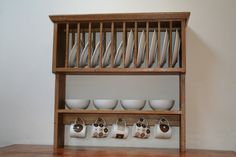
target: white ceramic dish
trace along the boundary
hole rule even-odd
[[[75,63],[76,59],[75,61],[76,57],[75,58],[76,54],[76,50],[78,46],[78,43],[76,42],[69,53],[69,60],[68,61],[69,67],[74,67],[75,65]]]
[[[161,57],[160,63],[161,67],[165,64],[167,55],[167,53],[169,45],[169,40],[168,31],[166,30],[165,32],[163,44],[162,48]]]
[[[110,63],[108,62],[110,62],[111,52],[111,41],[110,41],[107,46],[106,49],[105,53],[104,54],[102,62],[103,64],[102,63],[103,67],[107,67]]]
[[[82,52],[80,59],[80,67],[86,67],[84,66],[88,65],[88,44],[87,42]]]
[[[123,45],[123,41],[122,40],[117,50],[114,61],[114,65],[112,66],[116,67],[120,65],[121,63],[122,49]]]
[[[100,49],[100,41],[99,41],[96,46],[93,54],[91,60],[91,65],[92,67],[96,67],[99,63],[99,59]]]
[[[65,102],[66,102],[66,106],[70,109],[86,109],[88,106],[90,102],[90,100],[84,99],[66,99]]]
[[[143,30],[140,37],[139,45],[138,50],[137,63],[137,67],[140,67],[144,60],[144,56],[145,52],[146,42],[145,43],[146,39],[146,38],[144,30]]]
[[[129,34],[127,44],[125,58],[125,66],[126,68],[129,67],[132,62],[133,54],[132,56],[134,44],[134,38],[132,28]]]
[[[151,42],[151,45],[149,53],[149,61],[148,66],[151,67],[155,61],[155,59],[157,52],[157,34],[155,30],[154,30]]]
[[[146,101],[144,100],[120,100],[122,107],[127,110],[141,110],[145,105]]]
[[[155,110],[171,110],[173,108],[175,101],[173,100],[164,99],[161,99],[157,100],[149,100],[149,104],[152,109]]]
[[[95,99],[94,101],[93,99],[94,106],[98,109],[110,109],[111,110],[115,108],[117,104],[118,101],[113,99]]]
[[[71,49],[69,53],[69,60],[68,61],[69,67],[74,67],[76,64],[76,55],[78,44],[77,40],[76,42]],[[82,45],[82,41],[80,41],[80,52],[83,50]]]
[[[175,43],[174,47],[173,56],[172,67],[174,67],[177,62],[178,55],[180,50],[180,46],[181,42],[178,30],[176,30],[175,37]]]

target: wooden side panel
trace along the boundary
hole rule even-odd
[[[69,24],[66,24],[66,44],[65,57],[65,67],[67,68],[68,67],[68,63],[69,51]]]
[[[66,76],[64,75],[56,74],[55,91],[55,101],[54,118],[54,147],[63,147],[64,145],[64,128],[63,119],[63,115],[59,114],[58,111],[59,109],[63,109],[65,108],[64,103],[65,105],[65,86]]]
[[[58,31],[58,25],[56,22],[54,25],[53,41],[53,52],[52,67],[52,71],[55,72],[57,63],[57,47],[58,39],[57,41]]]
[[[180,60],[181,58],[180,64],[181,62],[181,67],[186,70],[186,21],[183,20],[181,23],[181,40],[182,38],[181,43],[182,43],[181,48],[182,52],[181,50]]]
[[[181,115],[180,128],[180,139],[179,137],[180,141],[179,143],[180,145],[180,151],[182,151],[182,152],[186,150],[186,128],[185,111],[185,75],[181,74],[179,77],[179,90],[180,90],[179,92],[180,96],[179,101],[180,99],[179,105],[180,103],[180,109],[182,113]]]
[[[65,65],[65,58],[66,44],[65,46],[66,40],[66,31],[65,33],[66,25],[64,24],[56,24],[57,26],[57,30],[58,31],[54,30],[54,33],[56,33],[54,37],[56,38],[56,41],[53,42],[55,43],[54,46],[55,46],[53,51],[55,55],[53,59],[55,59],[54,63],[55,68],[63,68]],[[55,72],[55,69],[54,70]]]

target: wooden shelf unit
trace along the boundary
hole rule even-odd
[[[54,24],[53,49],[53,60],[52,71],[56,74],[55,87],[55,100],[54,145],[56,147],[64,147],[64,135],[65,125],[74,120],[76,116],[83,116],[87,124],[94,122],[95,118],[101,115],[107,120],[108,124],[112,124],[117,117],[122,117],[128,120],[128,125],[132,125],[141,115],[151,121],[150,124],[154,125],[157,118],[164,115],[166,117],[170,120],[170,124],[174,126],[179,126],[179,145],[180,151],[186,151],[185,100],[185,83],[186,61],[186,30],[188,19],[191,13],[187,12],[165,12],[160,13],[139,13],[117,14],[99,14],[77,15],[56,15],[50,16],[50,18]],[[119,110],[71,110],[65,109],[65,97],[66,75],[89,75],[145,75],[179,75],[179,111],[161,111],[143,110],[139,111]],[[132,29],[134,32],[134,59],[131,67],[127,68],[124,67],[125,53],[128,32]],[[146,49],[145,62],[141,68],[137,68],[138,38],[138,32],[141,32],[143,29],[146,33]],[[158,36],[158,51],[155,59],[156,63],[152,67],[148,67],[149,53],[149,44],[150,42],[148,37],[155,29]],[[161,40],[161,32],[168,30],[170,38],[170,43],[166,66],[162,67],[160,64]],[[181,45],[178,60],[178,65],[173,67],[172,64],[172,42],[173,44],[172,34],[177,28],[180,33]],[[104,68],[102,64],[103,52],[106,44],[107,33],[111,33],[111,66]],[[115,54],[118,41],[118,35],[120,35],[123,41],[122,54],[122,58],[121,67],[113,68]],[[100,41],[100,49],[99,66],[95,68],[91,68],[91,61],[92,51],[95,47],[95,45],[98,40]],[[84,46],[88,42],[88,67],[80,67],[79,63],[81,52],[80,45]],[[76,53],[76,62],[75,67],[70,67],[68,63],[69,55],[69,50],[76,40],[78,43],[78,47]],[[97,35],[100,37],[96,39]]]

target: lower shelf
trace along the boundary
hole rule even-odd
[[[86,110],[78,109],[62,109],[57,111],[59,112],[57,113],[75,113],[98,114],[129,114],[146,115],[180,115],[181,113],[181,111],[161,111],[145,110],[88,110],[84,109]]]
[[[78,110],[60,109],[62,110],[58,110],[58,114],[64,115],[63,116],[63,124],[66,125],[71,124],[78,117],[82,117],[87,125],[93,124],[98,117],[103,117],[106,121],[108,125],[111,125],[116,122],[117,119],[120,118],[125,119],[127,123],[127,125],[132,125],[141,117],[143,117],[148,120],[149,125],[152,126],[158,123],[159,119],[163,117],[167,118],[171,126],[180,126],[180,117],[182,113],[181,111],[163,111],[143,110],[94,110]]]

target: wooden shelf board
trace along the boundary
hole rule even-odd
[[[56,68],[52,71],[55,73],[60,73],[71,74],[71,75],[75,74],[79,75],[86,74],[97,74],[95,75],[102,74],[109,74],[113,75],[120,74],[131,75],[140,74],[155,75],[153,74],[171,75],[177,75],[186,73],[184,68]]]
[[[75,114],[126,114],[141,115],[139,114],[144,115],[181,115],[181,111],[162,111],[146,110],[88,110],[84,109],[86,110],[72,109],[74,110],[66,109],[65,109],[58,110],[58,113]]]
[[[70,15],[51,15],[49,16],[53,23],[54,22],[74,22],[93,21],[97,21],[97,22],[106,20],[107,21],[126,21],[130,22],[130,20],[134,20],[141,21],[146,20],[144,21],[151,20],[149,21],[158,20],[181,20],[183,19],[187,21],[190,15],[190,12],[154,12],[150,13],[123,13],[103,14],[90,14]]]
[[[171,126],[180,126],[180,118],[181,112],[179,111],[168,111],[163,112],[153,111],[140,111],[112,110],[114,111],[108,110],[59,110],[57,113],[63,117],[63,123],[64,125],[68,125],[75,121],[76,118],[79,117],[83,119],[87,125],[90,125],[94,123],[98,117],[103,117],[106,121],[107,125],[111,125],[113,124],[120,118],[124,119],[126,121],[127,125],[131,126],[135,123],[136,123],[138,119],[142,117],[148,120],[148,122],[150,126],[155,126],[153,125],[157,124],[161,117],[163,117],[167,118]]]

